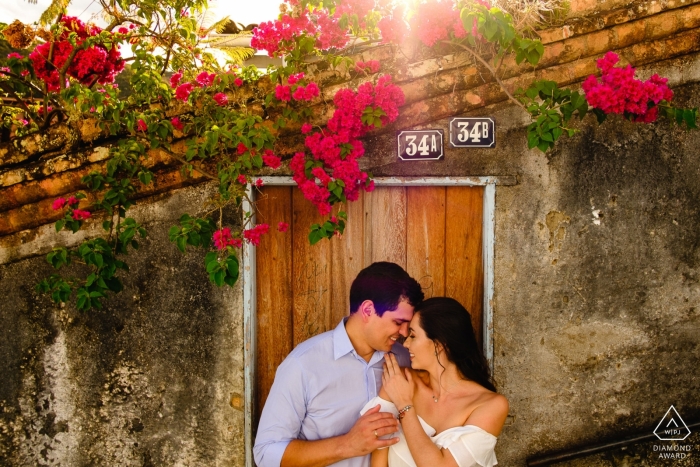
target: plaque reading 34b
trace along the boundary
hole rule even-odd
[[[453,147],[495,147],[495,122],[490,118],[461,118],[459,117],[451,119],[449,131],[450,143]]]
[[[443,130],[434,129],[432,130],[405,130],[397,132],[398,152],[399,158],[403,160],[436,160],[440,159],[444,156],[443,143]]]

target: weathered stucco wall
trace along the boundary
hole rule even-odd
[[[511,416],[496,449],[501,466],[524,466],[526,457],[653,428],[672,403],[687,421],[700,418],[698,363],[700,359],[700,153],[700,131],[687,132],[663,123],[640,125],[613,118],[598,128],[589,115],[574,138],[562,140],[548,155],[526,148],[526,115],[514,106],[498,104],[470,114],[495,116],[498,128],[496,149],[447,149],[445,160],[434,162],[398,162],[394,134],[375,135],[367,140],[368,153],[363,163],[375,176],[515,176],[519,183],[496,189],[496,244],[494,316],[496,382],[511,403]],[[81,314],[68,307],[58,308],[33,292],[34,283],[52,272],[41,256],[55,244],[99,233],[99,225],[77,235],[53,232],[53,225],[38,226],[51,214],[51,200],[78,187],[80,174],[106,158],[105,150],[86,146],[79,152],[34,161],[29,169],[11,164],[1,175],[0,223],[0,255],[0,413],[0,465],[243,465],[241,396],[243,392],[242,299],[240,289],[212,288],[202,266],[202,252],[182,256],[167,239],[167,230],[183,210],[199,212],[210,188],[188,188],[143,201],[136,215],[149,225],[149,234],[126,282],[127,291],[109,301],[104,311]],[[655,20],[621,24],[619,14],[551,31],[551,35],[605,27],[609,29],[552,43],[544,60],[551,65],[525,77],[548,77],[569,85],[596,71],[592,57],[613,47],[634,64],[653,63],[653,71],[671,78],[677,105],[697,106],[700,101],[700,60],[696,50],[700,9],[673,1],[647,4],[679,9]],[[459,68],[434,58],[397,71],[408,100],[397,126],[406,129],[427,121],[427,127],[447,129],[447,117],[499,100],[501,92],[488,83],[481,86],[477,68]],[[660,461],[649,443],[563,465],[606,467],[619,466],[700,465],[700,441],[696,433],[687,441],[694,449],[684,462]],[[183,184],[175,167],[159,173],[159,189],[166,191]]]
[[[239,466],[243,464],[243,349],[242,296],[240,287],[220,289],[211,285],[204,270],[202,251],[182,255],[168,240],[167,231],[184,209],[199,213],[209,192],[203,188],[183,189],[136,209],[137,218],[144,220],[150,235],[130,261],[131,271],[125,281],[126,291],[108,300],[103,310],[80,313],[68,306],[61,309],[33,291],[34,284],[52,272],[43,255],[0,266],[0,465],[25,466],[195,466]],[[52,247],[56,234],[45,230],[30,242],[36,251]]]
[[[370,156],[373,175],[516,175],[518,185],[496,187],[495,295],[494,300],[495,376],[499,389],[511,402],[511,416],[496,447],[500,466],[523,466],[527,457],[653,429],[672,403],[686,421],[700,418],[700,312],[700,132],[683,130],[665,123],[639,125],[614,117],[599,127],[591,116],[576,125],[581,131],[571,139],[564,139],[547,155],[527,149],[524,113],[513,107],[494,106],[470,115],[494,115],[498,127],[496,149],[447,149],[444,162],[397,162],[394,137],[375,138]],[[660,460],[651,443],[559,465],[580,466],[615,466],[700,465],[700,437],[695,434],[683,443],[695,446],[692,455],[684,461]],[[700,74],[696,59],[687,58],[655,66],[654,71],[677,81],[697,81]],[[675,86],[678,106],[697,106],[700,101],[700,85]],[[447,134],[448,120],[440,120],[424,128],[443,128]]]

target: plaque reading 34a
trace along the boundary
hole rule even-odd
[[[465,117],[457,117],[450,121],[449,133],[450,143],[453,147],[495,147],[495,123],[492,118],[484,117],[469,118]]]
[[[444,156],[443,143],[443,130],[435,129],[427,130],[405,130],[397,132],[398,155],[401,160],[436,160],[440,159]]]

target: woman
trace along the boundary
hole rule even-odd
[[[501,395],[497,394],[490,380],[488,365],[477,345],[469,314],[456,300],[444,297],[427,299],[416,307],[405,346],[410,352],[412,369],[400,369],[392,353],[386,355],[382,389],[379,397],[368,402],[362,412],[381,403],[383,411],[392,411],[400,420],[399,442],[387,449],[372,452],[371,467],[491,467],[497,463],[494,451],[496,441],[508,413],[508,401]]]

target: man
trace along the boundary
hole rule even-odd
[[[379,413],[379,406],[374,407],[360,417],[359,412],[366,402],[377,395],[380,388],[385,353],[389,351],[396,353],[402,366],[410,366],[405,350],[397,341],[401,335],[406,338],[414,307],[424,298],[420,285],[399,266],[388,262],[377,262],[362,270],[353,282],[350,292],[350,316],[341,321],[335,329],[316,336],[298,345],[280,365],[261,416],[254,448],[255,461],[259,467],[323,467],[333,464],[340,467],[369,467],[369,452],[397,443],[398,438],[380,439],[398,431],[398,423],[390,413]]]

